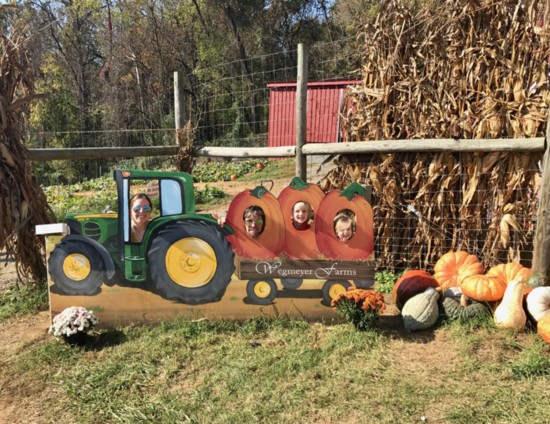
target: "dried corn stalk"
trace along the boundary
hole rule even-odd
[[[35,225],[53,222],[53,214],[47,203],[44,193],[33,177],[28,152],[22,141],[20,130],[25,121],[25,108],[33,98],[33,83],[30,64],[25,49],[25,42],[28,37],[24,29],[16,25],[11,28],[11,34],[1,34],[0,63],[0,250],[5,250],[8,258],[14,258],[18,276],[42,281],[46,275],[43,250],[44,242],[42,238],[35,236]]]
[[[343,118],[343,138],[349,141],[392,140],[419,138],[458,138],[463,139],[540,137],[545,135],[550,99],[549,77],[550,37],[550,4],[546,1],[448,0],[439,9],[427,8],[414,16],[398,1],[383,2],[375,23],[366,27],[360,39],[368,41],[357,48],[364,50],[363,83],[349,91]],[[430,153],[385,155],[366,155],[351,162],[345,160],[319,183],[325,190],[341,188],[354,181],[372,186],[375,202],[375,221],[379,266],[387,268],[406,267],[429,268],[442,254],[451,249],[465,249],[479,256],[487,266],[506,260],[529,260],[524,252],[529,252],[534,232],[539,172],[538,164],[541,154],[506,153],[471,154]]]

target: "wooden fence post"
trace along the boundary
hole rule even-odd
[[[534,247],[532,268],[534,272],[539,273],[545,277],[547,281],[550,277],[550,142],[550,110],[548,114],[546,137],[545,148],[542,165],[542,176],[539,191],[539,205],[537,215],[537,219],[536,230],[534,240]]]
[[[302,149],[306,142],[307,100],[308,59],[308,50],[306,45],[300,43],[298,46],[298,66],[297,73],[296,96],[296,175],[304,180],[307,180],[307,170],[306,157],[303,152]]]
[[[174,74],[174,104],[175,126],[176,131],[175,134],[175,141],[178,145],[178,135],[185,125],[185,116],[184,97],[182,79],[182,72],[177,70]]]

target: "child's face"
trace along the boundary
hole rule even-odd
[[[336,232],[337,238],[341,241],[348,241],[352,236],[352,227],[351,223],[340,223],[336,225]]]
[[[248,236],[252,238],[255,238],[262,232],[264,224],[264,220],[260,215],[251,213],[247,213],[244,219],[245,230]]]
[[[308,207],[304,204],[302,203],[298,203],[294,206],[293,211],[293,221],[299,224],[302,224],[308,221],[310,212]]]

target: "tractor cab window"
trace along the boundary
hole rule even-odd
[[[163,216],[168,215],[174,215],[183,213],[182,207],[183,203],[181,190],[178,182],[174,180],[167,180],[161,180],[162,205],[162,209],[161,213]]]

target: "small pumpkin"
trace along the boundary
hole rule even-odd
[[[301,231],[294,227],[292,219],[292,213],[294,206],[297,202],[303,201],[308,203],[316,214],[320,204],[325,195],[321,188],[315,184],[309,184],[299,177],[294,177],[289,185],[282,190],[278,197],[278,201],[282,210],[285,223],[285,243],[283,249],[284,253],[290,258],[297,259],[313,259],[322,256],[316,244],[315,225],[315,218],[309,229]]]
[[[232,181],[234,181],[238,179],[238,176],[235,174],[231,174],[230,179]]]
[[[434,277],[442,288],[444,290],[450,287],[461,287],[461,283],[463,279],[471,275],[484,274],[484,267],[476,256],[463,251],[450,251],[442,256],[436,263],[434,267]]]
[[[268,259],[276,257],[281,251],[284,245],[285,237],[285,228],[283,215],[276,197],[263,186],[259,186],[254,189],[241,192],[233,199],[229,207],[226,217],[226,223],[234,230],[234,234],[226,236],[236,254],[244,258],[249,258]],[[264,229],[260,235],[253,239],[247,235],[244,227],[243,218],[244,211],[249,207],[254,205],[262,208],[265,214],[265,218]]]
[[[404,272],[402,276],[395,283],[392,291],[393,299],[397,307],[401,310],[407,301],[416,295],[422,293],[429,287],[437,288],[438,284],[431,274],[423,270],[409,270]]]
[[[477,318],[481,318],[489,316],[491,314],[491,310],[483,303],[470,300],[463,294],[459,300],[449,297],[445,297],[442,303],[442,313],[449,318],[453,320],[466,321]]]
[[[431,327],[436,323],[439,316],[439,309],[438,305],[439,293],[432,287],[428,287],[424,292],[416,295],[407,301],[402,310],[402,315],[404,326],[407,331],[415,331],[427,329]]]
[[[526,325],[527,317],[523,308],[523,296],[524,284],[522,279],[517,279],[510,282],[506,288],[502,301],[494,311],[494,321],[497,328],[518,331],[522,331]]]
[[[550,286],[535,287],[527,296],[526,301],[527,309],[529,313],[535,321],[539,321],[541,318],[550,313]]]
[[[260,162],[261,163],[257,163],[256,165],[256,169],[258,170],[262,170],[266,167],[265,166],[264,164]]]
[[[546,343],[550,343],[550,314],[547,314],[539,320],[537,324],[537,332]]]
[[[480,274],[478,275],[471,275],[464,278],[461,283],[460,286],[462,293],[468,297],[477,301],[485,301],[489,302],[501,300],[506,289],[506,284],[501,280],[495,276]]]
[[[321,202],[316,217],[315,233],[317,245],[322,254],[331,259],[358,260],[369,259],[374,249],[374,237],[373,210],[365,196],[365,189],[359,184],[354,182],[343,190],[333,190],[326,195]],[[336,236],[334,232],[334,219],[342,209],[350,209],[355,215],[356,224],[354,236],[346,243],[342,243]]]

